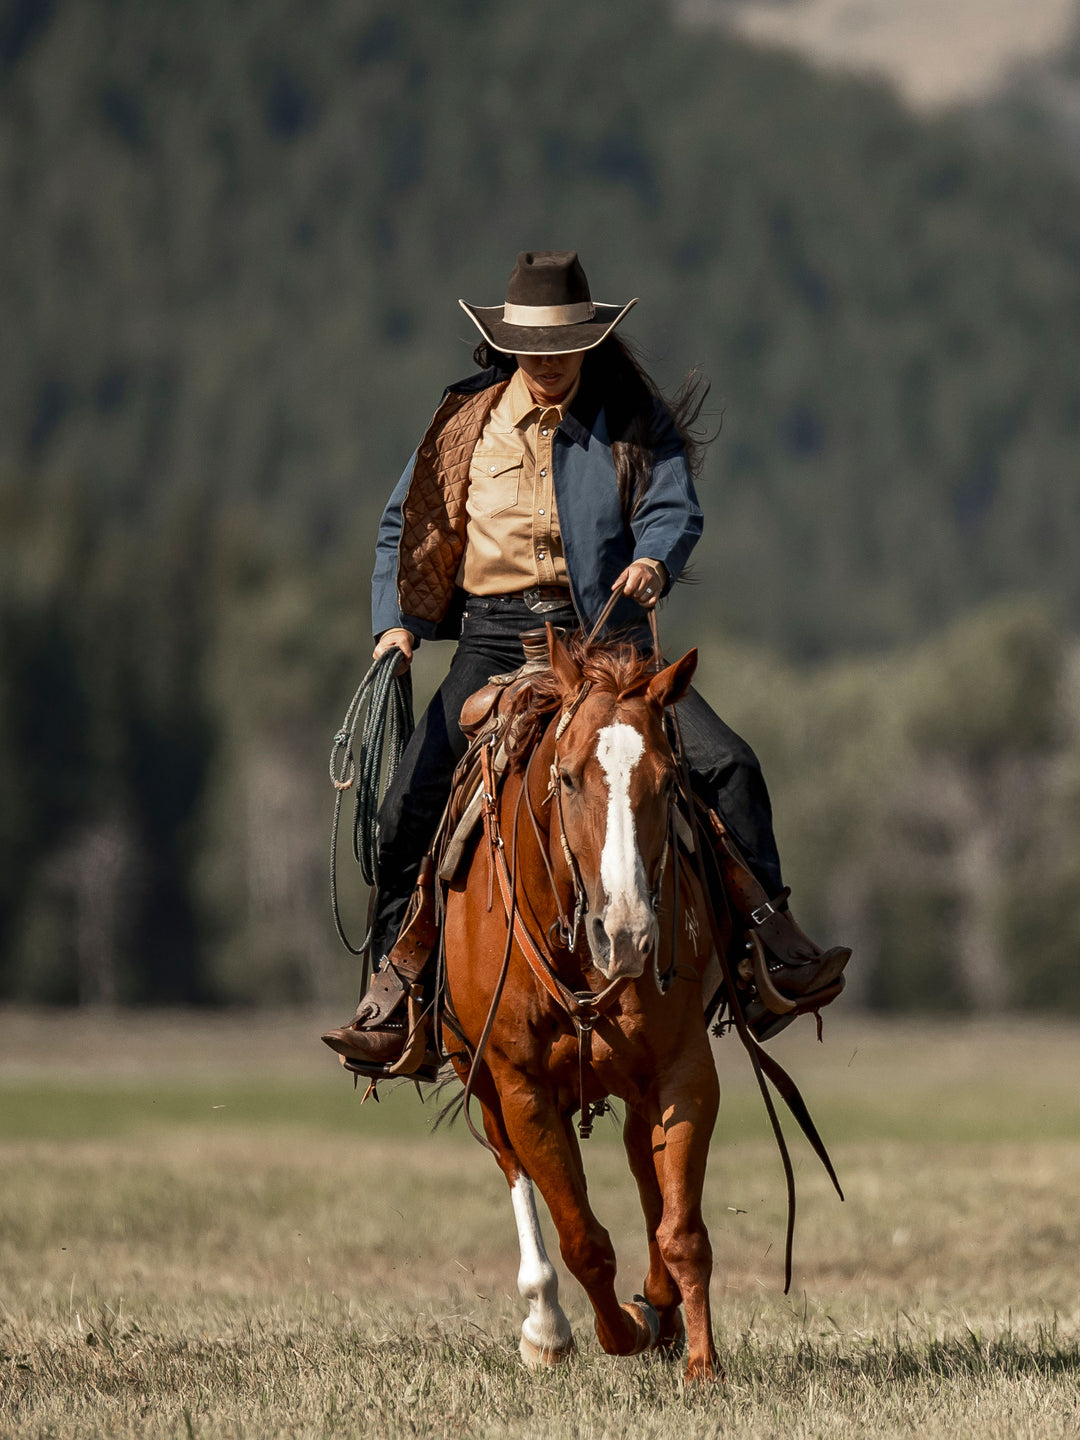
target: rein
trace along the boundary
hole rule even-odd
[[[719,962],[730,1011],[741,1042],[748,1053],[780,1154],[785,1175],[787,1195],[787,1219],[785,1243],[785,1294],[790,1292],[796,1203],[795,1178],[789,1151],[766,1079],[766,1074],[784,1100],[825,1169],[841,1201],[844,1196],[829,1155],[795,1083],[779,1063],[766,1052],[749,1030],[738,995],[727,946],[723,944],[722,934],[712,900],[713,887],[706,882],[702,886],[704,905],[715,952]],[[691,828],[695,850],[703,867],[711,860],[721,895],[725,893],[711,848],[705,846],[698,816],[698,804],[690,786],[689,771],[676,710],[673,706],[670,716],[675,739],[674,749],[684,793],[688,797]],[[654,609],[648,615],[658,670],[663,663]]]
[[[489,910],[493,899],[493,874],[497,879],[507,919],[507,937],[499,975],[482,1032],[472,1056],[463,1097],[463,1112],[470,1134],[494,1154],[498,1154],[472,1122],[469,1107],[475,1080],[492,1030],[508,974],[515,939],[539,982],[571,1018],[578,1038],[581,1115],[579,1133],[583,1139],[591,1135],[593,1118],[606,1107],[604,1099],[595,1105],[584,1100],[585,1070],[591,1059],[591,1036],[598,1009],[624,987],[626,981],[620,978],[600,992],[573,992],[558,977],[550,951],[532,935],[521,915],[517,902],[517,842],[521,805],[527,798],[532,759],[530,755],[515,806],[511,837],[511,859],[508,866],[496,805],[497,794],[492,741],[487,741],[481,751],[483,818],[489,858]],[[554,879],[545,855],[545,862],[564,928],[567,924]],[[539,841],[539,827],[530,801],[526,806]]]
[[[488,744],[481,753],[484,817],[489,850],[489,862],[493,867],[508,920],[508,944],[497,994],[501,994],[513,941],[516,940],[534,975],[547,993],[569,1017],[577,1034],[581,1109],[579,1134],[583,1140],[591,1134],[595,1115],[602,1112],[605,1102],[594,1105],[585,1098],[585,1073],[591,1059],[591,1037],[595,1022],[604,1009],[628,984],[627,977],[619,977],[600,991],[573,991],[558,975],[553,957],[544,940],[533,935],[521,914],[517,901],[516,851],[519,813],[523,802],[530,813],[536,834],[540,838],[539,826],[528,797],[532,755],[527,763],[516,804],[511,849],[512,868],[508,865],[497,813],[492,745]],[[565,926],[565,914],[550,869],[549,875],[560,913],[560,922]],[[473,1061],[473,1070],[477,1065],[490,1029],[488,1023]],[[575,907],[575,921],[572,934],[577,939],[579,902]],[[495,1005],[487,1017],[493,1023]]]

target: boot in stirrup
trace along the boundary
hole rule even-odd
[[[844,987],[843,971],[852,953],[848,947],[838,946],[822,951],[799,926],[787,907],[787,887],[771,901],[715,813],[710,817],[719,842],[716,851],[732,910],[746,923],[746,950],[738,965],[738,975],[752,995],[743,1007],[750,1027],[758,1040],[770,1039],[800,1014],[819,1010],[838,996]]]
[[[422,977],[438,934],[434,888],[434,870],[429,856],[424,858],[399,938],[388,956],[383,958],[352,1020],[346,1026],[323,1033],[322,1040],[341,1057],[342,1064],[352,1072],[375,1078],[412,1075],[421,1078],[433,1078],[439,1061],[428,1040]]]

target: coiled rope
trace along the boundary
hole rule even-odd
[[[414,726],[412,679],[408,669],[401,676],[395,673],[404,653],[394,646],[374,662],[362,680],[348,708],[342,726],[334,736],[329,765],[330,779],[335,791],[330,858],[330,894],[335,927],[344,946],[355,956],[367,954],[371,928],[359,946],[354,946],[345,933],[339,909],[337,882],[337,846],[341,806],[344,793],[355,785],[353,852],[368,887],[378,887],[378,811],[381,798],[391,783]],[[363,713],[358,760],[354,756],[354,736]],[[380,778],[386,772],[381,789]]]

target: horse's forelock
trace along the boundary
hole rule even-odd
[[[567,642],[567,649],[594,693],[611,695],[618,700],[626,700],[644,693],[655,672],[652,657],[641,653],[631,644],[618,640],[589,645],[583,636],[577,634]],[[530,753],[547,720],[574,697],[565,694],[558,678],[551,669],[536,672],[528,685],[512,699],[508,708],[508,735],[512,737],[508,750],[509,759],[517,764]]]
[[[599,691],[609,693],[622,700],[644,691],[655,672],[652,657],[643,654],[626,642],[616,641],[602,647],[588,647],[582,642],[580,657],[576,655],[584,677]]]

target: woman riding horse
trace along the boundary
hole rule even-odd
[[[613,331],[637,301],[620,306],[594,303],[576,252],[532,251],[519,253],[501,307],[462,306],[483,336],[474,356],[481,372],[449,387],[423,439],[389,498],[378,529],[372,603],[375,659],[397,645],[406,667],[421,639],[458,638],[450,669],[409,742],[379,813],[379,885],[371,938],[376,974],[351,1023],[322,1037],[355,1068],[377,1075],[401,1056],[407,1029],[401,1002],[417,975],[394,962],[393,951],[417,877],[449,794],[453,770],[468,744],[458,722],[463,702],[493,676],[515,670],[525,661],[520,633],[548,622],[569,631],[592,626],[615,591],[623,590],[610,619],[648,645],[641,619],[679,577],[702,530],[702,517],[692,479],[701,451],[689,432],[702,404],[690,382],[671,406]],[[788,914],[765,782],[751,748],[692,690],[676,707],[693,786],[735,843],[720,846],[728,900],[764,943],[774,988],[801,1005],[835,984],[851,953],[841,946],[821,952]]]

